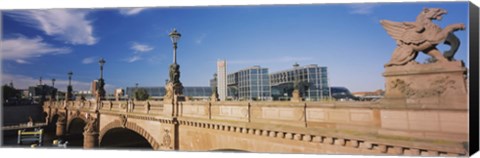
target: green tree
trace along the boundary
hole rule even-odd
[[[148,93],[145,89],[141,88],[140,88],[136,90],[134,94],[134,98],[137,100],[144,101],[142,100],[147,100],[149,98],[149,94]]]

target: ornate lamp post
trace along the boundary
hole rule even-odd
[[[68,72],[68,74],[69,78],[68,76],[69,80],[69,84],[68,84],[70,87],[71,83],[71,78],[73,74],[73,72],[72,71]]]
[[[40,88],[40,94],[41,92],[40,101],[39,99],[40,104],[44,104],[43,103],[46,99],[46,89],[44,85],[42,85],[42,78],[40,75],[39,82],[39,86],[36,87]]]
[[[179,68],[181,67],[177,64],[176,59],[176,54],[177,44],[181,36],[181,35],[175,28],[169,35],[172,41],[173,45],[173,64],[170,65],[169,76],[169,81],[166,87],[166,95],[163,100],[168,100],[173,99],[174,95],[178,96],[183,94],[183,88],[182,84],[179,79],[180,77],[180,73]]]
[[[137,100],[138,96],[138,87],[139,83],[135,83],[135,89],[133,93],[134,95],[133,96],[134,100]]]
[[[71,81],[73,73],[72,71],[71,71],[67,73],[69,81],[67,88],[67,91],[65,100],[69,100],[71,99],[73,95],[72,93],[73,89],[71,83]]]
[[[99,85],[97,89],[97,100],[103,100],[105,97],[105,93],[106,93],[104,88],[105,82],[104,84],[103,73],[103,66],[106,62],[102,57],[99,61],[100,69],[100,78],[98,82]]]
[[[54,86],[55,82],[55,78],[52,78],[52,85],[51,96],[51,100],[55,100],[56,98],[56,94],[57,92]]]
[[[99,61],[100,67],[100,79],[103,79],[103,66],[106,62],[102,57]]]
[[[174,29],[169,35],[172,41],[173,45],[174,52],[172,53],[174,53],[173,56],[173,64],[176,64],[176,55],[177,43],[181,36],[181,34],[177,32],[177,31],[174,27]]]
[[[52,80],[52,87],[54,88],[55,81],[56,81],[54,77]]]

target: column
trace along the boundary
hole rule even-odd
[[[98,139],[99,135],[98,132],[85,132],[83,133],[84,137],[84,149],[90,149],[98,146]]]
[[[61,137],[65,135],[66,123],[66,121],[65,116],[61,115],[60,114],[56,123],[56,136]]]
[[[88,117],[87,123],[84,129],[84,134],[83,132],[84,138],[84,149],[90,149],[98,146],[99,142],[98,123],[98,119],[92,116]]]

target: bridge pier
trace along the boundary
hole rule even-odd
[[[83,145],[84,149],[89,149],[97,147],[99,143],[98,144],[99,140],[99,134],[96,132],[85,132],[83,133],[84,137],[84,143]]]
[[[56,136],[61,137],[65,135],[66,131],[66,121],[65,116],[61,115],[58,118],[57,122],[56,123]]]

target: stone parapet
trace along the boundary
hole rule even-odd
[[[316,142],[326,142],[338,146],[361,148],[365,146],[370,146],[368,150],[386,154],[399,153],[406,154],[410,153],[417,154],[416,149],[422,153],[429,151],[462,155],[463,143],[468,142],[468,111],[464,109],[452,109],[440,107],[396,106],[386,106],[379,102],[319,102],[257,101],[253,102],[243,101],[218,101],[214,102],[202,101],[188,101],[180,102],[176,105],[166,104],[162,101],[103,101],[98,112],[103,116],[123,115],[131,120],[135,119],[155,122],[163,124],[172,124],[172,122],[166,122],[161,120],[171,120],[178,117],[181,130],[183,125],[239,133],[256,135],[271,138],[279,138],[311,143]],[[77,111],[94,113],[95,103],[72,101],[65,106],[48,106],[56,103],[45,103],[48,113]],[[173,108],[178,112],[178,116],[173,116]],[[101,119],[101,125],[107,119]]]

